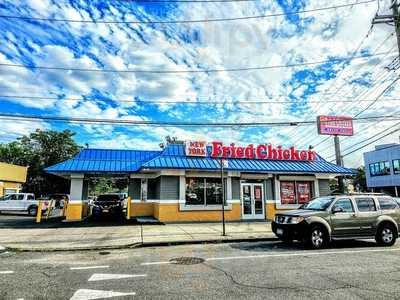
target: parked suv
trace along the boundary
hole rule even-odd
[[[116,193],[114,194],[103,194],[98,196],[92,203],[92,215],[93,215],[97,216],[102,214],[103,213],[118,214],[122,212],[122,209],[123,199],[120,194]]]
[[[7,211],[11,212],[22,211],[26,211],[31,216],[36,216],[38,209],[38,200],[36,200],[34,194],[28,193],[14,193],[12,194],[8,194],[0,198],[0,212]],[[46,211],[47,202],[43,202],[42,211]]]
[[[320,197],[314,199],[308,203],[301,206],[300,209],[276,214],[275,219],[272,223],[272,229],[275,234],[280,239],[287,242],[294,240],[304,241],[308,245],[313,248],[321,248],[327,245],[331,240],[369,238],[375,238],[378,244],[386,246],[390,246],[394,244],[399,235],[400,211],[399,205],[392,197],[382,194],[350,194],[346,195],[340,195]]]

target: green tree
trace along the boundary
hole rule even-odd
[[[67,193],[69,190],[69,180],[43,172],[45,168],[69,159],[78,153],[81,147],[77,145],[73,139],[74,133],[69,130],[60,131],[45,131],[38,129],[36,131],[26,136],[19,138],[15,141],[7,144],[0,144],[0,161],[13,164],[28,166],[28,171],[27,182],[23,185],[23,190],[35,193],[38,196],[50,193]]]
[[[365,170],[363,166],[362,166],[357,169],[357,173],[353,180],[353,184],[356,191],[357,186],[359,186],[360,192],[365,191],[367,191],[366,179],[365,174]]]

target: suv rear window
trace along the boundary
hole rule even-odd
[[[396,202],[391,198],[387,197],[379,197],[378,200],[381,210],[387,210],[394,209],[398,208],[398,206]]]
[[[373,198],[356,198],[356,203],[359,211],[362,212],[376,211],[376,207]]]
[[[97,201],[116,201],[120,200],[120,197],[117,195],[109,194],[111,195],[100,195],[98,196]]]

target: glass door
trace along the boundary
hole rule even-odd
[[[264,199],[263,186],[262,184],[248,183],[243,183],[241,186],[241,192],[242,214],[242,219],[265,219]]]
[[[251,184],[242,184],[241,193],[242,191],[242,215],[243,219],[251,219],[253,215],[252,196],[252,188]]]

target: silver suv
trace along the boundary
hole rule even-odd
[[[383,194],[364,193],[362,194],[349,194],[320,197],[316,198],[304,205],[298,210],[284,212],[276,214],[275,219],[272,223],[272,229],[279,239],[286,241],[297,240],[303,241],[312,248],[320,248],[327,245],[331,240],[346,239],[375,238],[378,244],[388,246],[393,245],[399,236],[400,212],[399,204],[391,197]]]

